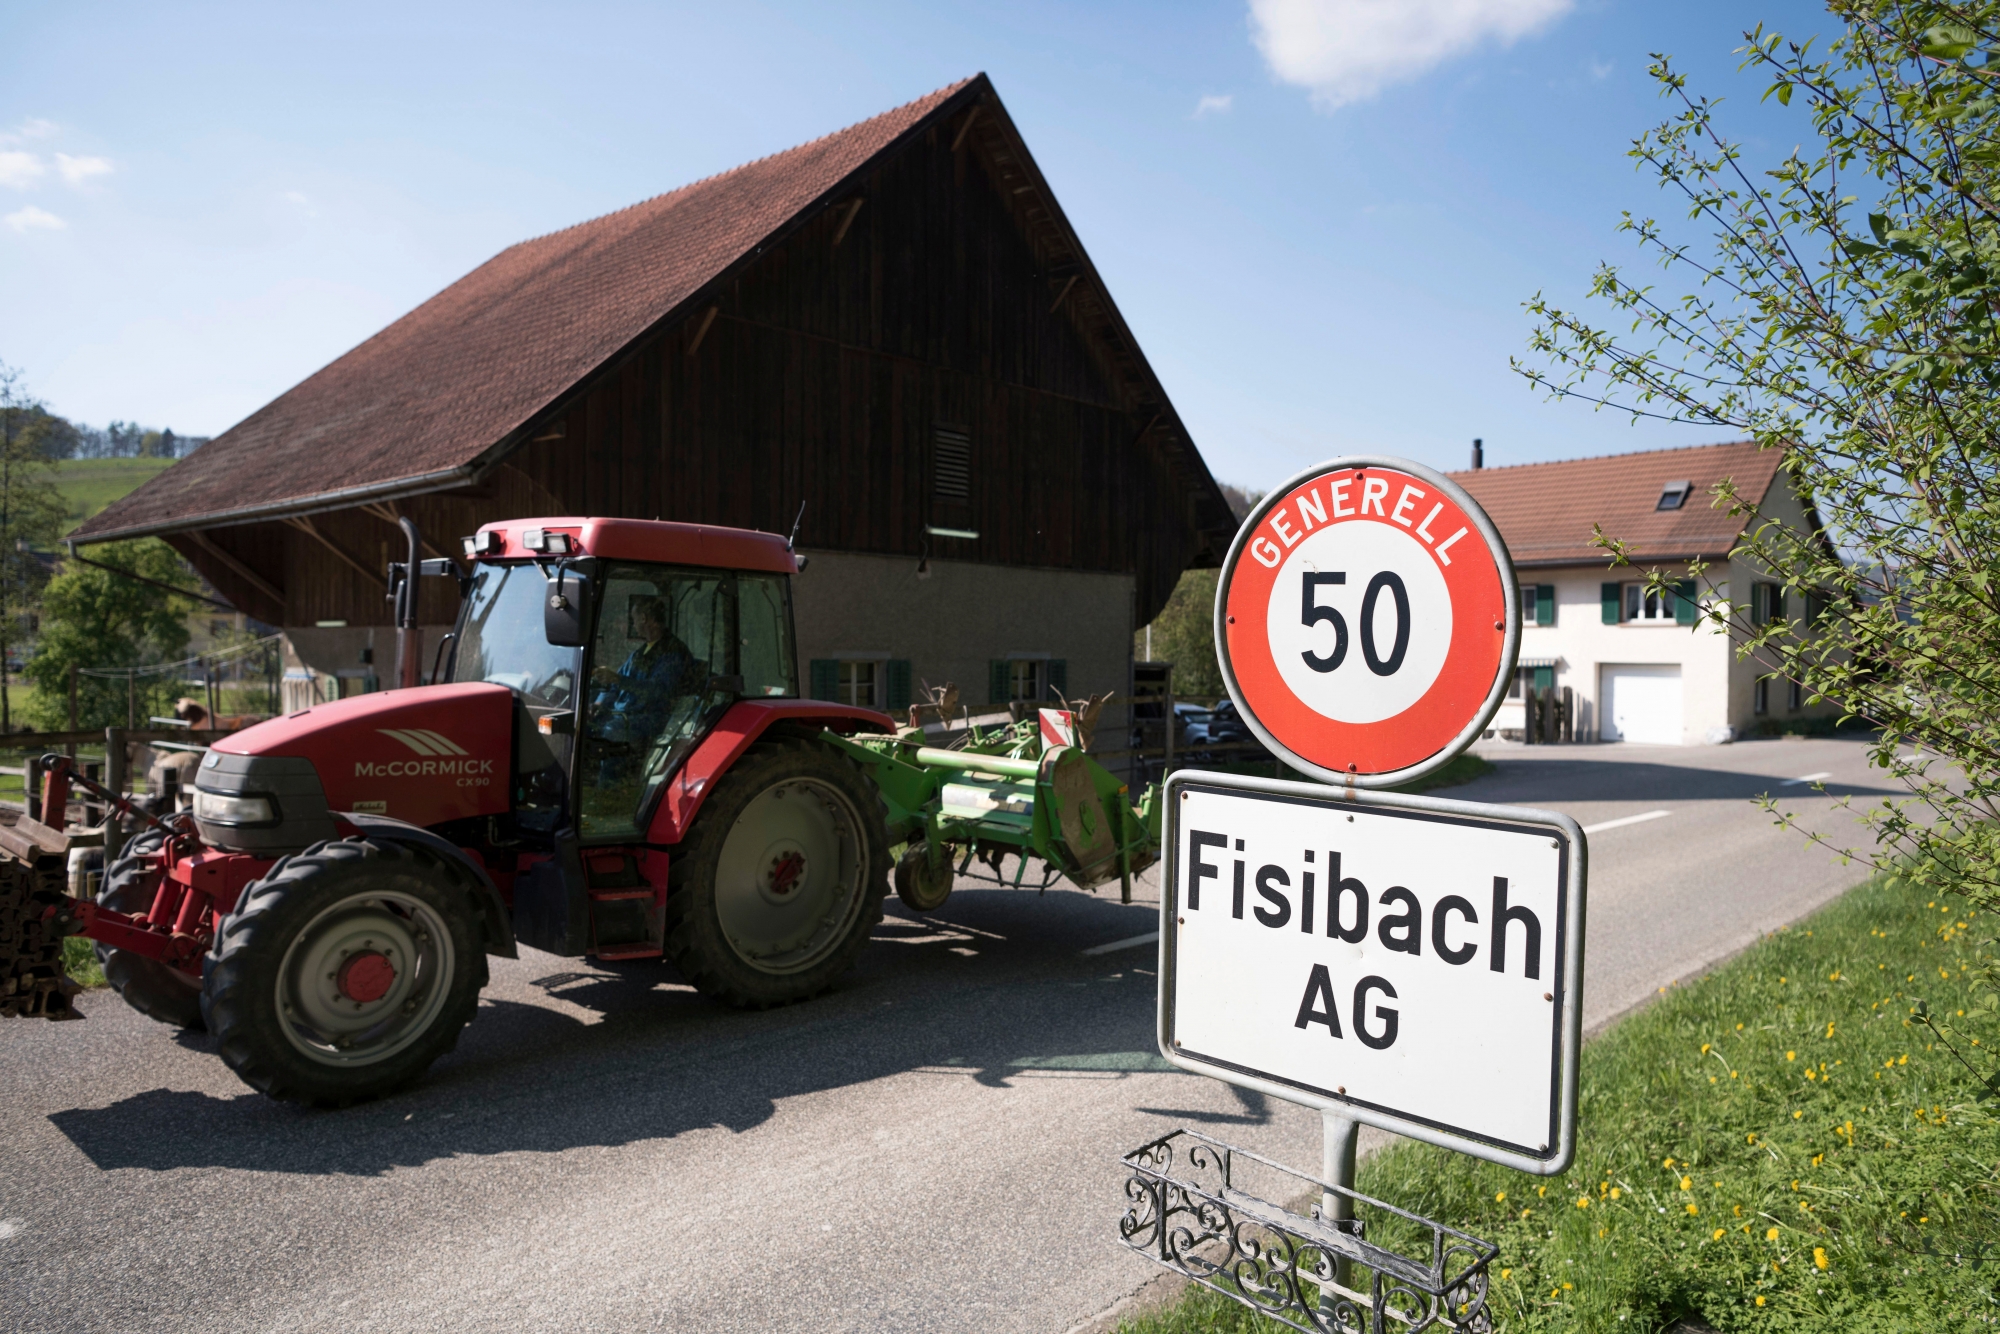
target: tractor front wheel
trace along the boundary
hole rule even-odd
[[[237,908],[222,924],[206,962],[201,1008],[226,1063],[251,1086],[277,1099],[338,1106],[390,1092],[413,1081],[455,1044],[460,1031],[473,1017],[486,972],[468,893],[442,864],[424,854],[388,841],[355,838],[322,844],[281,861],[247,889]]]
[[[712,790],[671,865],[667,915],[667,948],[685,977],[703,993],[732,1005],[762,1008],[807,998],[828,988],[848,967],[881,916],[888,871],[887,841],[879,795],[863,773],[827,747],[801,740],[761,743],[745,753]]]
[[[204,1025],[200,1005],[200,979],[162,961],[129,950],[98,944],[95,950],[108,984],[135,1010],[153,1019],[182,1029],[199,1031]],[[157,856],[165,841],[165,831],[149,826],[126,842],[120,856],[107,867],[98,899],[100,906],[131,916],[143,917],[151,910],[162,876]]]

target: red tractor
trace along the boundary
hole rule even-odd
[[[767,534],[660,522],[557,518],[490,525],[465,542],[471,573],[438,559],[403,568],[460,578],[463,607],[431,686],[353,697],[266,722],[218,742],[199,763],[190,813],[147,822],[107,867],[100,900],[43,909],[47,930],[91,936],[111,984],[137,1009],[172,1025],[208,1028],[233,1071],[271,1097],[339,1105],[405,1085],[454,1045],[487,979],[486,956],[515,957],[518,946],[613,961],[667,956],[700,991],[732,1005],[765,1007],[815,995],[842,974],[881,917],[892,840],[882,789],[836,734],[895,732],[885,714],[798,698],[789,581],[799,564],[786,540]],[[52,773],[43,818],[59,831],[71,770]]]

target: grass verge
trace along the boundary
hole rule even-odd
[[[64,971],[75,981],[86,988],[97,988],[109,985],[97,958],[93,942],[82,937],[70,937],[64,940]]]
[[[1390,790],[1401,793],[1414,794],[1459,785],[1495,772],[1495,766],[1489,761],[1468,751],[1455,757],[1445,765],[1427,775]]]
[[[1775,933],[1712,975],[1668,993],[1588,1046],[1581,1073],[1580,1145],[1576,1166],[1561,1179],[1538,1178],[1404,1141],[1362,1165],[1359,1190],[1487,1237],[1501,1246],[1489,1303],[1498,1328],[1511,1331],[1657,1330],[1691,1317],[1721,1331],[1954,1330],[2000,1325],[1994,1261],[2000,1259],[2000,1124],[1992,1075],[2000,1018],[1975,976],[1985,956],[1984,926],[1956,904],[1929,903],[1877,881],[1855,890],[1801,926]],[[1212,1293],[1195,1292],[1167,1311],[1120,1327],[1135,1334],[1230,1334],[1281,1328]],[[1941,1039],[1918,1021],[1926,1012],[1946,1031]]]

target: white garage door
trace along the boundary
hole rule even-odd
[[[1606,665],[1601,668],[1601,733],[1604,740],[1679,745],[1682,741],[1682,685],[1679,665]]]

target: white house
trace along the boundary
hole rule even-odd
[[[1727,632],[1696,624],[1694,580],[1679,580],[1677,595],[1647,597],[1642,582],[1651,568],[1682,576],[1692,560],[1710,562],[1699,598],[1735,600],[1759,620],[1785,614],[1784,594],[1767,573],[1729,558],[1747,520],[1711,505],[1710,489],[1725,477],[1766,517],[1807,528],[1810,510],[1779,466],[1780,452],[1743,442],[1464,472],[1451,474],[1490,514],[1509,547],[1520,583],[1523,624],[1517,681],[1493,726],[1504,736],[1524,728],[1524,686],[1571,688],[1574,739],[1675,744],[1715,742],[1834,712],[1830,705],[1806,706],[1797,688],[1739,656]],[[1592,545],[1593,526],[1628,544],[1633,565],[1613,568],[1605,551]]]

